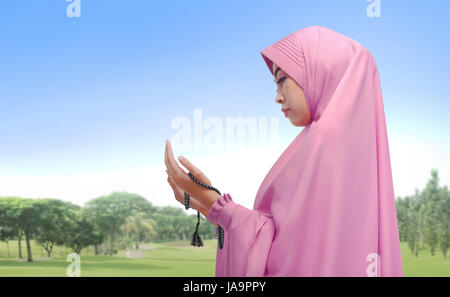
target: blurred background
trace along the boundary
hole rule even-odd
[[[164,154],[165,139],[170,140],[176,157],[183,155],[204,172],[222,193],[230,193],[234,201],[251,209],[261,182],[278,157],[302,129],[291,124],[274,101],[276,89],[273,79],[260,54],[261,50],[291,33],[307,26],[318,25],[328,27],[358,41],[372,53],[379,69],[388,134],[392,169],[404,260],[411,254],[411,261],[405,264],[405,275],[431,274],[450,275],[450,263],[445,254],[449,243],[448,186],[450,179],[449,102],[446,98],[450,76],[448,1],[365,0],[341,1],[171,1],[42,0],[38,1],[4,1],[0,14],[0,165],[0,235],[0,275],[24,275],[26,266],[20,260],[30,260],[29,254],[35,249],[34,257],[58,262],[65,272],[67,252],[74,251],[84,257],[112,255],[126,259],[130,250],[145,258],[152,252],[167,249],[179,256],[178,248],[187,248],[197,220],[196,210],[186,210],[174,198],[165,173]],[[214,275],[216,229],[202,217],[201,231],[209,254],[199,253],[199,257],[210,257],[200,275]],[[153,270],[142,264],[139,271],[156,275],[176,275],[181,270]],[[68,234],[90,233],[89,238],[73,240],[74,236],[61,236],[62,229]],[[134,266],[119,272],[128,276],[138,270]],[[35,223],[29,229],[23,220],[35,216]],[[48,253],[49,245],[60,248]],[[53,220],[58,215],[65,219]],[[151,247],[142,244],[153,242]]]

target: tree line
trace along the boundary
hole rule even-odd
[[[445,258],[447,257],[447,252],[450,246],[450,195],[447,186],[443,187],[439,186],[438,170],[432,168],[431,173],[431,177],[422,191],[416,190],[414,195],[404,197],[396,200],[396,204],[398,224],[400,241],[407,242],[410,250],[417,257],[419,254],[419,249],[426,246],[430,248],[431,254],[433,257],[439,249]]]
[[[114,255],[120,249],[134,245],[137,249],[141,243],[153,240],[189,240],[194,231],[197,220],[196,214],[188,216],[182,208],[154,206],[142,196],[125,192],[114,192],[109,195],[92,199],[82,207],[68,202],[56,199],[33,199],[17,197],[0,197],[0,241],[18,240],[18,257],[23,259],[22,246],[24,240],[26,246],[28,261],[33,261],[30,241],[35,240],[50,256],[55,246],[66,246],[79,254],[84,247],[93,246],[95,255],[104,254]],[[420,247],[428,246],[433,256],[440,250],[446,259],[450,243],[450,195],[447,186],[440,188],[437,170],[432,169],[430,179],[422,191],[416,190],[414,195],[396,199],[396,207],[400,241],[406,242],[414,255],[418,256]],[[216,238],[216,228],[201,216],[202,222],[199,227],[199,233],[202,238]],[[99,251],[100,246],[107,248]]]
[[[136,194],[124,192],[114,192],[109,195],[99,197],[91,200],[82,207],[60,199],[36,199],[17,197],[0,197],[0,241],[18,240],[18,257],[23,259],[22,244],[26,244],[27,261],[32,262],[31,240],[35,240],[47,253],[49,258],[55,246],[66,246],[79,254],[84,247],[93,246],[95,255],[104,254],[114,255],[120,249],[132,245],[138,248],[141,243],[153,240],[184,240],[192,236],[197,220],[197,215],[188,216],[183,209],[168,206],[164,207],[153,206],[150,202],[143,197]],[[216,238],[216,228],[202,217],[198,232],[202,238]],[[99,246],[107,246],[106,250],[99,251]]]

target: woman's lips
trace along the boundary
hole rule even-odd
[[[285,115],[286,117],[289,111],[289,109],[287,109],[283,111]]]

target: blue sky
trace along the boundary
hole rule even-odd
[[[241,195],[242,205],[251,206],[260,183],[275,159],[300,131],[284,118],[279,105],[274,103],[275,87],[273,80],[260,54],[262,49],[287,35],[304,27],[315,25],[325,26],[357,40],[371,51],[379,68],[389,139],[396,195],[407,195],[424,186],[433,166],[439,170],[442,184],[450,184],[450,152],[448,83],[450,79],[450,22],[448,16],[450,5],[448,1],[381,0],[381,18],[369,18],[365,12],[369,2],[363,0],[343,1],[143,1],[81,0],[81,18],[70,18],[65,14],[69,2],[62,0],[18,1],[9,0],[4,2],[0,11],[0,186],[0,195],[19,195],[33,197],[51,196],[81,204],[93,197],[117,190],[139,192],[157,205],[179,205],[163,196],[171,193],[165,178],[163,156],[165,139],[172,139],[177,130],[171,127],[177,117],[194,118],[194,108],[201,108],[203,118],[250,117],[279,118],[279,141],[263,164],[257,159],[241,159],[252,178],[252,189],[245,192],[238,183],[227,176],[234,174],[237,165],[220,159],[227,168],[218,173],[218,152],[206,153],[182,148],[174,143],[175,155],[183,154],[204,170],[214,183]],[[235,154],[243,156],[243,150],[237,149],[229,154]],[[270,153],[259,146],[262,157]],[[150,177],[159,181],[156,187]],[[255,150],[250,144],[244,149]],[[254,175],[256,163],[260,166]]]

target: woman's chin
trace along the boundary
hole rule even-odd
[[[303,121],[297,119],[293,119],[289,117],[289,119],[292,125],[297,127],[301,127],[306,125],[304,124]]]
[[[290,121],[292,125],[297,127],[301,126],[301,124],[292,120]]]

